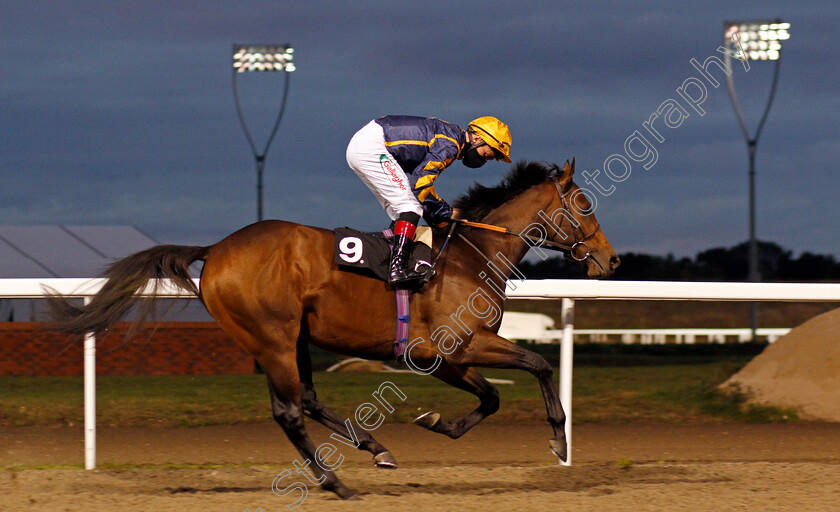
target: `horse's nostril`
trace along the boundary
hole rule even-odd
[[[621,262],[619,257],[617,256],[612,256],[610,259],[610,267],[613,271],[614,270],[619,266]]]

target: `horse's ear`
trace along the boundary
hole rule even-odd
[[[564,175],[568,173],[569,177],[575,173],[575,157],[572,157],[572,162],[570,165],[568,160],[566,160],[566,164],[563,167],[563,173]]]
[[[573,158],[570,165],[570,163],[568,159],[566,161],[562,170],[562,173],[564,177],[570,177],[574,174],[575,164],[575,160],[573,156]]]

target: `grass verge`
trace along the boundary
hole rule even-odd
[[[726,360],[706,364],[575,368],[573,390],[574,422],[582,423],[664,422],[668,423],[711,422],[776,422],[797,420],[795,411],[747,405],[743,393],[722,394],[716,386],[742,366],[746,360]],[[222,376],[99,377],[97,383],[97,416],[99,426],[128,427],[191,427],[272,421],[264,375],[229,375]],[[471,395],[448,386],[431,377],[411,374],[377,373],[315,373],[315,383],[321,400],[342,415],[349,416],[364,402],[376,403],[371,394],[385,381],[391,381],[407,396],[404,403],[388,395],[396,411],[385,416],[387,422],[409,422],[422,412],[433,409],[447,418],[461,416],[477,406],[477,400]],[[83,383],[80,377],[54,378],[0,377],[0,426],[79,426],[83,419]],[[535,379],[525,372],[505,370],[484,370],[484,376],[514,380],[515,385],[499,385],[502,407],[488,422],[507,423],[544,421],[546,415],[539,387]]]

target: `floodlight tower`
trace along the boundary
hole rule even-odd
[[[758,253],[756,236],[755,163],[757,143],[773,102],[780,69],[782,43],[789,38],[790,24],[777,19],[770,21],[748,21],[724,22],[724,46],[728,51],[724,52],[725,64],[729,72],[727,76],[727,84],[731,101],[747,146],[749,162],[749,264],[748,281],[755,282],[760,280],[758,268]],[[730,56],[734,54],[738,59],[756,61],[775,61],[771,88],[763,113],[756,129],[755,135],[751,137],[741,110],[735,90]],[[751,303],[750,322],[752,334],[752,341],[756,342],[757,316],[757,303]]]
[[[257,174],[257,221],[263,220],[263,170],[266,154],[280,124],[285,109],[288,92],[290,73],[296,69],[293,60],[294,49],[289,45],[253,45],[233,44],[233,88],[238,116],[255,159]],[[238,89],[237,80],[238,75],[248,72],[279,72],[284,71],[284,88],[279,111],[270,135],[262,152],[258,152],[255,144],[245,121],[241,106]]]

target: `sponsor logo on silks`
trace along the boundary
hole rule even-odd
[[[392,181],[402,190],[406,190],[406,187],[404,181],[400,176],[396,167],[393,162],[389,159],[387,155],[383,154],[384,155],[380,155],[380,164],[385,172],[390,176]]]

